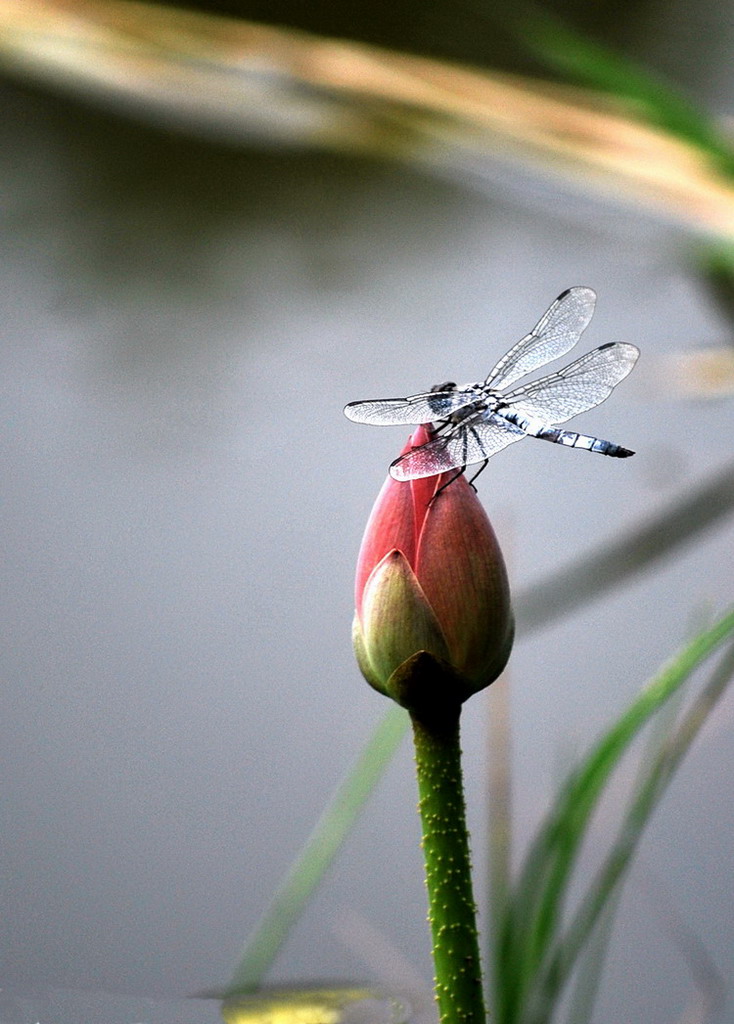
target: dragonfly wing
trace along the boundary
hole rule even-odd
[[[574,287],[565,291],[556,299],[530,333],[520,341],[502,357],[487,377],[486,383],[497,389],[507,387],[520,378],[568,352],[575,346],[592,318],[596,300],[595,291],[586,287]]]
[[[504,397],[502,402],[521,415],[536,418],[546,424],[562,423],[569,419],[602,403],[612,391],[632,370],[640,353],[634,345],[624,344],[608,344],[586,354],[559,371],[517,389]]]
[[[452,414],[476,401],[477,397],[475,393],[454,390],[430,392],[402,399],[385,399],[361,401],[350,403],[345,407],[344,412],[347,417],[355,422],[376,425],[411,425],[434,422],[450,418]]]
[[[398,458],[390,467],[390,474],[395,480],[403,481],[436,475],[483,461],[526,435],[521,429],[509,423],[498,424],[484,419],[467,425],[463,424],[447,435],[438,437]]]

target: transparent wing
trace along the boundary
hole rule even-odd
[[[574,347],[592,318],[596,300],[595,291],[586,287],[573,287],[560,294],[530,333],[520,341],[502,357],[487,377],[486,382],[494,388],[505,388],[520,378],[564,354]]]
[[[607,344],[579,358],[561,370],[519,388],[505,396],[502,401],[514,411],[522,415],[536,418],[548,425],[562,423],[576,415],[601,404],[618,384],[631,372],[639,355],[639,350],[631,344]]]
[[[347,418],[356,422],[377,425],[404,425],[428,423],[447,419],[455,412],[477,401],[477,394],[455,390],[430,392],[402,399],[385,399],[361,401],[350,403],[345,407],[344,412]]]
[[[481,420],[474,423],[459,426],[449,434],[434,439],[395,460],[390,467],[390,474],[395,480],[403,481],[436,475],[485,460],[515,441],[525,436],[523,431],[511,424],[499,424],[485,420]]]

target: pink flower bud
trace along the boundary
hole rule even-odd
[[[455,679],[459,701],[492,683],[504,668],[511,649],[514,629],[506,569],[495,534],[473,488],[462,475],[437,493],[452,474],[399,483],[388,476],[369,518],[358,559],[355,595],[354,646],[360,669],[369,683],[382,693],[397,698],[396,671],[421,651],[447,668]],[[404,452],[431,439],[422,425],[407,443]]]

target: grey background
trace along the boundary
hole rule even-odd
[[[607,404],[575,423],[638,451],[622,463],[527,440],[495,458],[478,485],[519,590],[684,493],[731,458],[731,400],[685,401],[668,386],[667,353],[730,339],[730,330],[690,270],[691,240],[660,220],[497,171],[487,185],[442,182],[402,169],[322,155],[237,151],[6,84],[0,125],[2,401],[3,686],[0,691],[3,767],[0,837],[2,973],[20,1020],[189,1018],[176,998],[226,981],[240,946],[321,809],[383,711],[383,701],[360,679],[350,648],[353,567],[364,523],[387,466],[405,440],[400,431],[355,426],[341,415],[347,400],[417,391],[437,380],[480,378],[565,286],[585,283],[599,292],[597,312],[581,348],[624,339],[643,349],[640,366]],[[728,525],[624,589],[517,646],[511,664],[516,830],[522,845],[545,807],[561,772],[706,616],[731,601],[732,531]],[[597,1020],[670,1022],[692,996],[692,982],[662,918],[668,900],[705,942],[722,975],[731,979],[734,959],[730,696],[714,716],[657,815],[623,899]],[[410,750],[405,746],[273,973],[273,981],[325,977],[384,979],[395,968],[431,979]],[[467,787],[481,897],[487,719],[494,700],[492,691],[473,700],[465,715]],[[624,789],[624,778],[600,819],[588,862],[602,843]],[[123,993],[91,1007],[75,993]]]

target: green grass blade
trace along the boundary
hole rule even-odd
[[[594,1006],[600,985],[620,895],[618,888],[610,897],[578,957],[568,1015],[567,1024],[587,1024],[592,1019]],[[657,759],[671,735],[682,704],[685,687],[681,687],[664,705],[655,716],[650,724],[650,735],[641,759],[636,788],[642,786],[650,765]]]
[[[678,691],[698,665],[734,631],[734,612],[730,612],[711,628],[700,634],[641,692],[631,705],[597,743],[583,762],[567,779],[528,853],[507,909],[506,921],[501,940],[495,952],[495,980],[501,991],[498,996],[501,1024],[520,1020],[529,990],[533,987],[538,973],[556,939],[571,873],[591,817],[612,773],[636,736],[661,706]]]
[[[617,838],[588,889],[564,936],[550,957],[541,982],[541,1003],[553,1005],[597,923],[617,891],[628,869],[645,827],[685,755],[734,675],[734,645],[728,650],[706,686],[673,730],[635,789],[622,822]]]
[[[346,838],[366,801],[378,783],[409,727],[409,717],[402,708],[392,704],[377,726],[358,759],[340,786],[311,833],[309,838],[274,895],[269,906],[243,950],[226,992],[227,996],[253,991],[259,986],[296,921]]]
[[[726,173],[734,175],[734,152],[713,121],[692,102],[685,97],[675,85],[615,51],[590,39],[552,16],[545,14],[526,19],[522,38],[538,58],[570,79],[623,99],[632,104],[646,120],[708,152]]]
[[[593,1011],[602,977],[611,936],[618,903],[618,899],[613,895],[608,902],[600,918],[579,958],[578,973],[569,1006],[567,1024],[588,1024],[592,1019]]]

